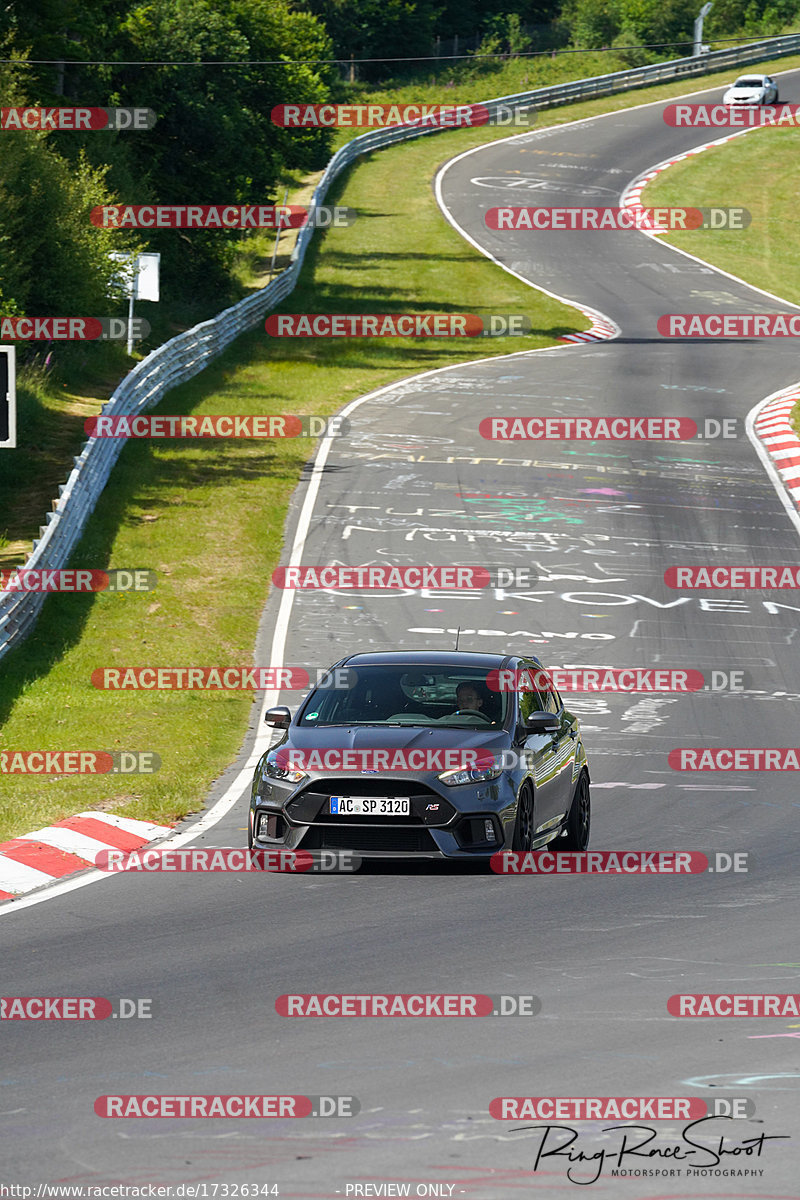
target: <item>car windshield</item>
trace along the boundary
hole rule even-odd
[[[345,688],[316,688],[305,701],[298,724],[307,727],[338,725],[408,725],[482,728],[501,727],[505,718],[509,693],[493,690],[487,682],[492,670],[447,665],[418,667],[406,664],[350,667],[346,673],[349,686]]]
[[[734,88],[759,88],[764,86],[764,81],[758,77],[746,77],[738,80],[734,83]]]

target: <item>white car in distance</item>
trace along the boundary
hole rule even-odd
[[[766,75],[745,75],[738,78],[731,87],[726,90],[723,97],[723,104],[731,106],[774,104],[778,102],[778,86],[772,78]]]

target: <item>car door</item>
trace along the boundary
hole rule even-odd
[[[577,718],[565,708],[563,701],[554,686],[549,692],[547,698],[548,706],[547,710],[558,716],[560,726],[555,748],[559,774],[559,794],[564,817],[568,813],[573,794],[573,783],[579,735],[579,724]]]
[[[526,733],[521,729],[530,712],[545,711],[545,694],[537,688],[534,674],[537,669],[534,664],[520,664],[516,680],[519,747],[524,763],[524,770],[533,783],[535,795],[534,818],[534,848],[539,844],[543,844],[542,840],[559,822],[564,809],[563,791],[564,781],[559,759],[559,746],[561,742],[561,728],[557,733],[549,734]]]

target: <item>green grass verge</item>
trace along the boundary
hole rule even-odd
[[[145,819],[168,821],[200,808],[209,785],[236,756],[252,701],[248,693],[99,692],[89,683],[92,670],[101,666],[250,664],[257,625],[279,555],[288,502],[312,447],[307,440],[285,442],[131,443],[123,453],[72,564],[78,566],[148,566],[159,574],[157,591],[141,596],[50,597],[32,637],[0,663],[0,718],[3,747],[14,749],[133,749],[157,751],[164,763],[157,776],[40,778],[0,775],[0,841],[86,808],[102,808]],[[527,338],[504,341],[270,341],[261,329],[241,338],[201,376],[171,393],[160,408],[171,413],[334,412],[355,396],[412,373],[477,357],[548,345],[563,332],[586,327],[578,313],[519,283],[471,249],[440,217],[430,186],[436,167],[464,148],[498,139],[499,129],[451,131],[375,154],[352,169],[328,198],[363,214],[352,228],[331,231],[316,241],[306,261],[303,281],[283,307],[290,311],[421,311],[528,312],[535,332]],[[543,113],[539,124],[556,124],[684,93],[686,81]]]
[[[647,206],[743,206],[751,215],[751,223],[743,230],[698,230],[666,235],[664,240],[738,277],[795,304],[800,304],[800,249],[795,230],[798,201],[798,174],[800,170],[800,128],[762,128],[749,133],[671,167],[645,188],[642,203]],[[800,434],[800,403],[793,409],[791,421]]]

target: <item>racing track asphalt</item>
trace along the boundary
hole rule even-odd
[[[799,534],[742,427],[755,403],[800,376],[792,340],[667,342],[656,335],[656,317],[667,312],[789,310],[743,285],[640,234],[498,234],[483,229],[483,210],[502,203],[615,204],[626,183],[652,164],[709,139],[708,131],[669,129],[658,104],[504,141],[453,161],[439,181],[449,216],[498,259],[534,283],[603,311],[622,329],[617,341],[516,355],[453,368],[386,388],[352,410],[352,435],[330,449],[301,559],[306,563],[425,562],[536,566],[543,578],[533,592],[452,597],[297,594],[291,616],[286,663],[324,666],[352,649],[448,647],[459,624],[462,648],[534,650],[545,662],[745,669],[752,678],[745,694],[569,699],[582,720],[594,783],[593,848],[750,851],[750,874],[740,876],[503,878],[443,866],[376,868],[353,876],[123,875],[2,913],[3,994],[153,997],[152,1021],[4,1023],[0,1124],[6,1180],[90,1183],[275,1182],[284,1196],[334,1196],[355,1182],[454,1183],[454,1194],[489,1200],[529,1187],[548,1197],[569,1192],[562,1161],[530,1175],[538,1133],[513,1131],[487,1115],[494,1096],[748,1096],[756,1102],[756,1121],[714,1123],[733,1143],[762,1132],[793,1136],[734,1166],[763,1169],[761,1178],[645,1179],[628,1186],[629,1196],[796,1197],[799,1172],[798,1043],[787,1020],[678,1021],[665,1011],[672,992],[797,991],[795,832],[800,801],[791,775],[680,775],[667,767],[667,751],[680,745],[794,745],[798,721],[796,593],[672,593],[661,579],[667,565],[712,562],[795,563]],[[363,1114],[350,1121],[101,1121],[91,1107],[105,1093],[247,1093],[262,1092],[357,1095]],[[279,992],[533,992],[543,1003],[537,1018],[457,1020],[287,1020],[273,1011]],[[735,416],[742,436],[727,442],[493,444],[478,437],[478,421],[492,414]],[[198,844],[241,846],[245,835],[245,796]],[[266,609],[256,661],[268,662],[280,597],[273,594]],[[782,99],[800,99],[800,72],[782,75]],[[607,1171],[592,1193],[603,1200],[622,1193]],[[587,1153],[610,1143],[592,1126],[582,1126]],[[307,483],[294,497],[287,530],[290,547]]]

